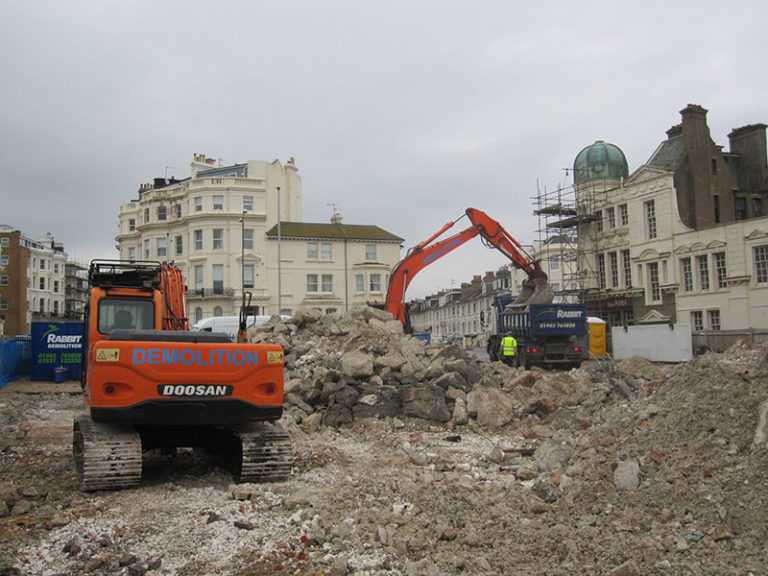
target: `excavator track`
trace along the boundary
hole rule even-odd
[[[112,423],[95,422],[84,412],[75,418],[73,426],[73,458],[81,490],[85,491],[122,489],[140,484],[142,471],[142,448],[140,435],[131,427]]]
[[[239,438],[241,447],[241,457],[238,476],[238,482],[276,482],[285,480],[290,477],[293,465],[293,450],[289,434],[279,425],[266,422],[258,422],[231,428],[232,432]]]

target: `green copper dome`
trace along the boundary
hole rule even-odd
[[[597,141],[581,150],[574,161],[574,183],[577,184],[596,179],[614,179],[627,178],[629,173],[628,163],[621,149],[612,144],[601,141]]]

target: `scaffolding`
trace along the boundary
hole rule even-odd
[[[597,254],[602,250],[602,210],[608,203],[609,194],[621,187],[621,181],[611,180],[596,180],[580,184],[560,185],[554,190],[538,187],[536,196],[532,198],[535,206],[534,214],[537,218],[538,226],[536,232],[538,244],[536,250],[542,261],[542,268],[557,285],[555,291],[556,301],[573,302],[601,301],[605,295],[605,269],[599,269]],[[574,170],[566,169],[566,176],[572,175]]]

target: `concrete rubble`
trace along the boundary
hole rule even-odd
[[[71,469],[68,420],[81,406],[77,396],[58,393],[0,393],[0,574],[170,574],[182,576],[224,574],[390,575],[473,574],[670,574],[765,575],[768,564],[768,533],[763,502],[768,501],[768,453],[766,423],[768,400],[768,345],[737,344],[722,354],[709,352],[679,365],[658,365],[641,358],[591,361],[569,372],[515,369],[483,360],[455,345],[424,346],[381,311],[362,307],[342,316],[300,312],[288,321],[275,320],[249,333],[251,340],[277,342],[285,348],[287,395],[284,422],[296,446],[296,468],[292,479],[278,484],[232,484],[231,474],[190,450],[176,456],[148,455],[141,487],[119,492],[79,493]]]
[[[482,362],[472,353],[456,345],[427,348],[419,339],[402,334],[402,325],[387,312],[369,307],[357,307],[345,315],[337,314],[323,315],[318,312],[299,312],[286,321],[275,318],[267,324],[249,329],[249,341],[281,344],[285,352],[285,367],[287,420],[299,425],[314,413],[327,426],[349,425],[359,418],[382,418],[407,417],[445,423],[455,419],[455,414],[464,425],[467,418],[476,419],[480,425],[502,426],[512,420],[520,408],[500,391],[505,380],[521,377],[516,371],[497,363]]]

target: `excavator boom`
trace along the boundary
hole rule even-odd
[[[495,220],[482,211],[472,208],[467,208],[463,216],[446,224],[435,234],[409,250],[405,257],[392,269],[385,305],[385,309],[405,325],[406,321],[405,293],[410,283],[418,272],[478,235],[489,245],[497,249],[510,259],[516,267],[526,272],[528,278],[523,284],[523,290],[516,300],[515,305],[523,305],[534,302],[538,303],[552,302],[553,294],[547,280],[547,276],[541,269],[537,260],[527,255],[521,245]],[[473,225],[458,233],[442,240],[435,240],[457,223],[465,215]]]
[[[187,289],[182,272],[178,267],[167,264],[163,264],[160,272],[161,292],[163,295],[165,306],[164,305],[163,326],[163,330],[189,330],[189,322],[186,307],[186,301]]]

